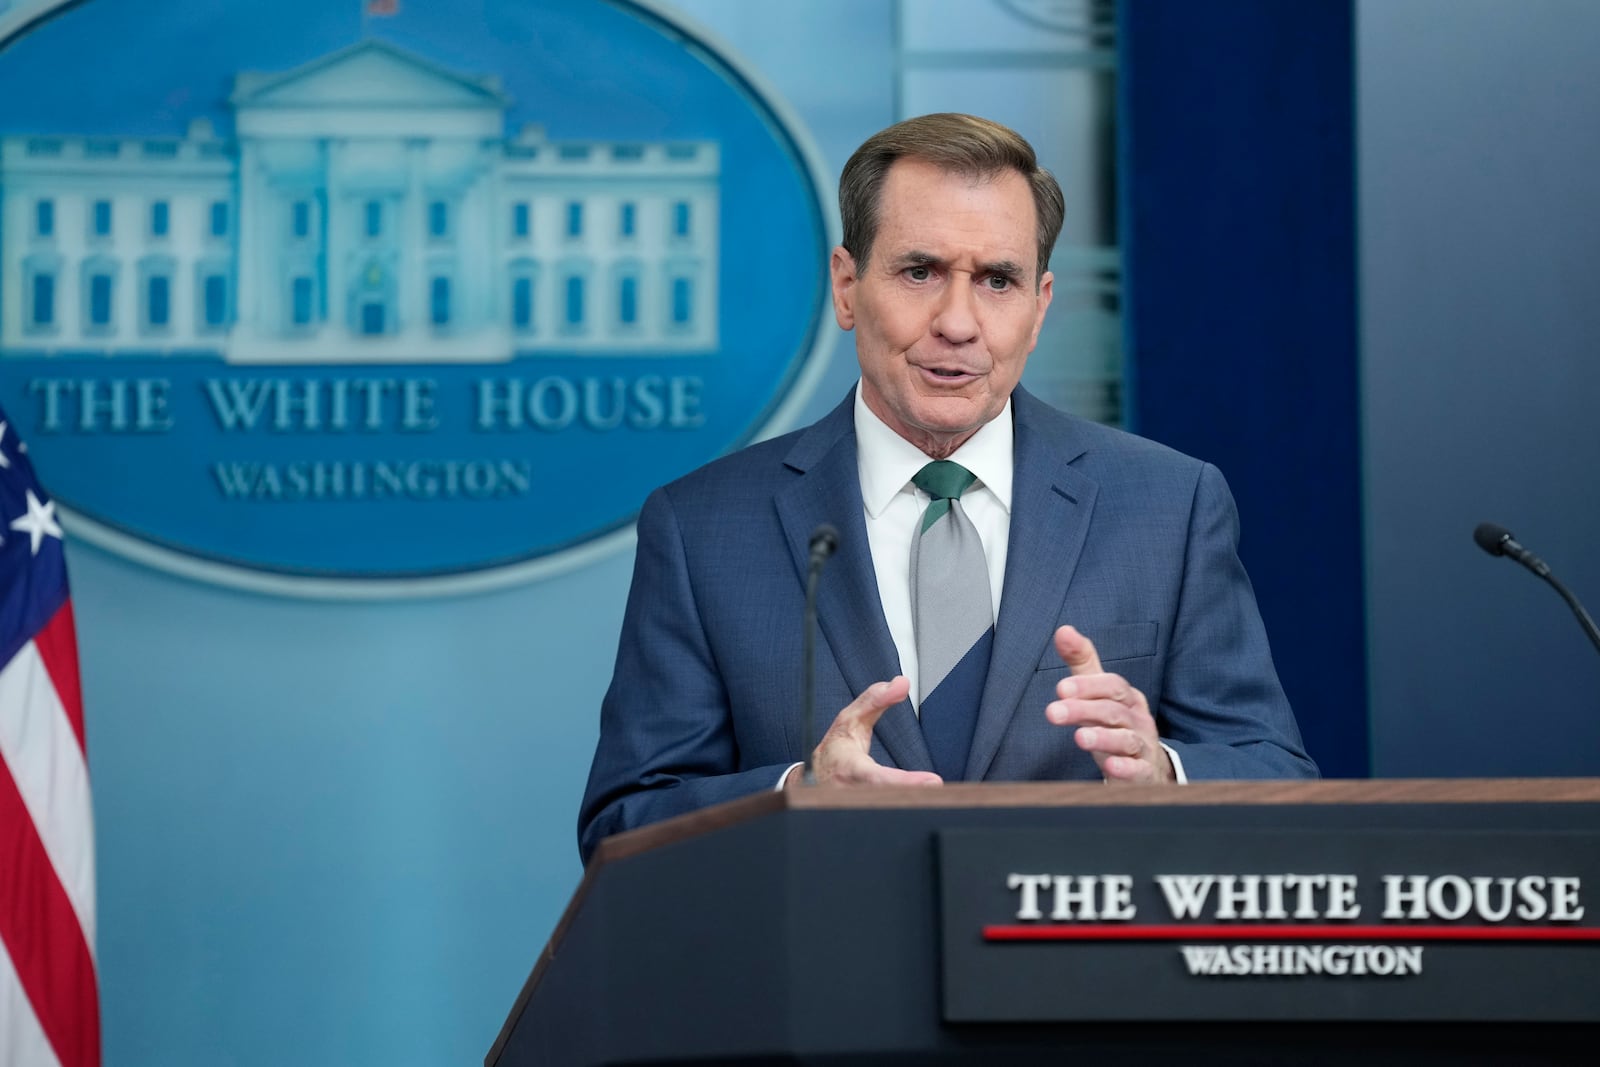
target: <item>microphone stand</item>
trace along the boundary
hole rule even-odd
[[[816,613],[816,598],[822,566],[838,547],[838,532],[830,524],[822,524],[812,533],[809,544],[810,556],[806,584],[803,642],[803,739],[804,763],[801,782],[806,785],[815,785],[813,754],[815,746],[815,683],[814,672]]]
[[[1547,572],[1541,576],[1561,595],[1573,612],[1596,649],[1600,651],[1600,629],[1573,593],[1551,574]]]

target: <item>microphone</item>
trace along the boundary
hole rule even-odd
[[[803,717],[804,727],[803,742],[804,762],[802,783],[814,786],[813,751],[815,747],[814,678],[814,634],[816,626],[816,594],[822,568],[827,560],[837,549],[839,542],[838,532],[832,525],[825,523],[816,527],[809,540],[810,554],[806,586],[803,645]]]
[[[1547,564],[1519,543],[1507,529],[1492,523],[1480,523],[1475,529],[1473,535],[1475,542],[1486,552],[1494,556],[1505,556],[1514,560],[1551,585],[1570,607],[1592,643],[1600,651],[1600,630],[1579,601],[1552,573]]]
[[[1525,566],[1541,578],[1550,579],[1550,571],[1547,565],[1516,541],[1512,534],[1503,527],[1490,523],[1480,523],[1474,530],[1474,539],[1479,546],[1493,556],[1508,556]]]

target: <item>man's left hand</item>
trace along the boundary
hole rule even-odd
[[[1054,634],[1055,647],[1072,674],[1057,684],[1057,700],[1046,706],[1045,715],[1054,724],[1076,726],[1075,743],[1093,756],[1105,780],[1112,782],[1176,782],[1173,765],[1160,741],[1145,695],[1119,675],[1105,672],[1092,642],[1071,626],[1061,626]]]

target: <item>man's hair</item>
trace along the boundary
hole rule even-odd
[[[1033,147],[1014,130],[990,120],[959,113],[935,113],[904,120],[873,135],[850,157],[842,172],[838,191],[844,246],[856,261],[857,271],[865,269],[878,230],[883,186],[892,164],[905,157],[930,163],[942,170],[980,180],[990,180],[1012,170],[1028,181],[1035,206],[1038,253],[1036,284],[1041,280],[1064,219],[1064,197],[1054,176],[1039,165]]]

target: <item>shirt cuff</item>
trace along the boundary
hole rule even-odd
[[[1176,782],[1180,784],[1187,784],[1188,780],[1180,757],[1176,751],[1164,742],[1161,742],[1161,746],[1168,755],[1174,770]]]
[[[774,791],[782,791],[785,787],[787,781],[791,774],[795,772],[797,768],[803,767],[803,762],[798,762],[789,766],[782,774],[778,780]]]

